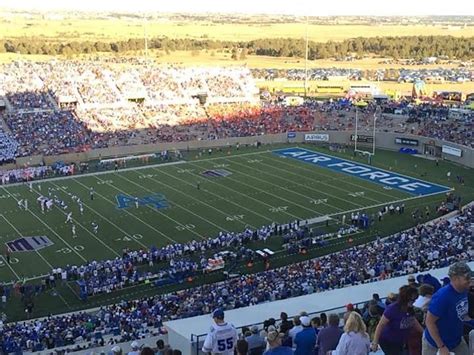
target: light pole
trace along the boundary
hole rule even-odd
[[[308,15],[306,15],[306,25],[305,44],[305,75],[304,88],[304,92],[305,98],[307,97],[307,93],[308,65],[308,22]]]
[[[358,107],[356,106],[355,124],[355,130],[354,141],[355,147],[354,151],[357,152],[357,148],[358,134]],[[355,153],[354,156],[356,155]]]
[[[376,122],[378,118],[381,113],[381,108],[378,104],[377,107],[374,113],[373,128],[373,140],[372,153],[373,157],[375,155],[376,133]]]
[[[148,59],[148,49],[147,32],[147,23],[146,16],[144,13],[143,18],[144,36],[145,55],[145,58]]]

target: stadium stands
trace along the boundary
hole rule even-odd
[[[111,305],[91,314],[83,312],[65,316],[50,317],[33,322],[5,324],[3,328],[3,350],[9,352],[24,349],[34,350],[64,346],[64,339],[69,338],[70,344],[77,340],[92,339],[95,333],[122,335],[121,341],[137,339],[146,331],[160,333],[163,321],[191,317],[202,314],[206,314],[217,308],[232,309],[325,291],[368,282],[376,282],[388,278],[427,271],[436,268],[448,266],[456,260],[473,260],[474,253],[471,226],[474,221],[474,207],[468,207],[460,214],[447,220],[431,222],[386,238],[329,255],[276,269],[229,279],[216,284],[210,284],[153,297]],[[113,272],[114,262],[102,264],[93,263],[99,270],[89,269],[91,286],[100,279],[99,274],[106,275],[109,267],[109,272]],[[81,274],[79,267],[73,275]],[[135,253],[136,257],[138,263],[140,253]],[[57,273],[52,278],[59,281]],[[41,292],[41,288],[35,291]]]
[[[287,75],[290,79],[299,78],[301,71],[250,70],[246,68],[187,68],[155,66],[148,64],[121,65],[101,62],[58,61],[46,63],[16,62],[0,66],[0,92],[4,92],[9,109],[2,115],[19,145],[16,156],[21,157],[38,154],[51,155],[115,146],[245,136],[292,131],[325,130],[354,130],[354,109],[348,100],[325,101],[321,103],[307,102],[301,107],[287,107],[281,102],[268,103],[261,106],[255,98],[258,93],[253,76],[260,77]],[[472,147],[473,111],[464,113],[462,117],[449,117],[449,108],[438,103],[418,105],[410,105],[405,102],[386,102],[381,104],[384,113],[377,125],[378,129],[415,134],[446,140]],[[371,104],[361,110],[361,129],[370,126],[369,119],[376,108]],[[2,146],[11,152],[16,150],[13,140],[6,140]],[[352,78],[358,75],[358,71],[346,69],[342,74]],[[200,95],[207,97],[207,104],[202,106],[196,98]],[[332,74],[330,69],[317,74],[315,69],[315,77]],[[403,111],[404,116],[395,119],[390,114]]]

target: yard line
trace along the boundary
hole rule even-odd
[[[123,209],[124,211],[125,212],[141,222],[143,224],[147,226],[170,241],[174,243],[178,242],[168,236],[147,223],[131,213],[125,209]],[[92,210],[102,218],[104,219],[114,226],[119,230],[125,233],[126,235],[130,236],[130,234],[126,232],[121,228],[104,216],[91,207],[88,208]],[[115,207],[115,203],[103,195],[96,191],[95,194],[96,194],[101,197],[106,201],[110,202]],[[85,185],[76,179],[73,181],[79,184],[85,188],[87,190],[89,190],[89,187]],[[134,238],[131,239],[135,239],[137,243],[146,248],[149,248],[139,240]],[[94,177],[99,180],[103,181],[95,176]]]
[[[173,202],[173,206],[174,205],[182,209],[195,216],[209,224],[212,225],[220,230],[227,232],[230,232],[225,228],[223,227],[218,225],[204,217],[201,216],[193,212],[187,208],[177,203]],[[140,185],[129,179],[123,176],[119,176],[123,179],[135,185],[140,187],[145,190],[152,193],[155,192],[145,187]],[[169,216],[165,215],[163,215],[178,224],[182,226],[183,226],[183,224]],[[176,189],[169,185],[164,185],[166,186],[182,194],[184,193],[182,192],[177,189]],[[198,233],[192,230],[189,231],[199,236],[203,239],[205,239],[205,237]],[[153,180],[162,184],[164,184],[154,179]],[[189,197],[188,195],[185,196]]]
[[[253,200],[272,208],[273,206],[265,202],[252,197],[251,196],[234,189],[221,184],[219,184],[219,185],[246,197]],[[254,187],[244,183],[240,181],[237,182],[247,186],[250,186],[252,189],[257,190],[273,197],[277,197],[279,199],[283,200],[285,199],[281,198],[263,190]],[[283,213],[287,215],[297,219],[301,219],[301,218],[297,216],[286,211],[281,211],[281,213]],[[195,166],[201,168],[199,165],[189,162],[188,164],[192,166]],[[289,202],[294,205],[300,206],[287,200],[284,200],[288,202]],[[229,177],[226,178],[233,181],[235,181],[236,180]],[[311,212],[316,213],[320,215],[322,215],[313,210],[311,210]],[[222,159],[226,159],[224,158],[219,158]]]
[[[72,251],[79,256],[79,258],[83,260],[84,262],[88,262],[87,261],[81,254],[77,252],[78,251],[67,242],[55,231],[46,223],[40,218],[30,209],[27,210],[31,214],[46,227]],[[14,196],[6,189],[2,185],[2,189],[8,194],[18,203],[18,199]]]
[[[312,190],[316,192],[335,199],[340,200],[345,203],[349,203],[356,206],[362,206],[362,205],[343,199],[339,197],[311,187],[307,185],[296,183],[291,180],[284,178],[280,176],[275,176],[281,179],[285,180],[288,182],[294,183],[299,186]],[[269,167],[275,169],[281,170],[286,173],[290,173],[286,170],[277,167],[263,162],[258,163]],[[342,211],[342,209],[336,206],[329,203],[320,203],[323,205]],[[251,166],[242,164],[234,160],[233,162],[240,165],[248,168],[248,167],[252,168]],[[309,196],[299,193],[295,192],[293,193],[298,194],[306,198]],[[316,181],[328,186],[333,187],[332,185],[324,184],[321,180]],[[273,174],[269,174],[268,172],[262,171],[264,174],[274,176]],[[301,175],[293,174],[299,177]],[[310,179],[304,176],[303,176],[303,178]],[[252,169],[257,170],[256,167]],[[375,201],[378,202],[380,201]]]
[[[305,167],[309,165],[304,163],[302,164],[296,164],[299,161],[294,160],[295,164],[286,163],[293,160],[279,159],[273,156],[269,158],[275,161],[277,161],[283,164],[303,170],[312,172],[317,175],[319,175],[333,179],[330,175],[324,173],[324,171],[319,172],[314,169],[307,167]],[[369,190],[375,193],[386,196],[392,199],[400,197],[398,196],[391,195],[382,191],[379,191],[372,188],[357,184],[347,180],[346,178],[350,178],[352,177],[344,174],[343,173],[343,177],[347,184],[357,187],[364,188],[365,190]],[[344,190],[349,192],[349,190],[341,189]],[[397,192],[399,191],[394,190]]]
[[[213,192],[206,189],[200,189],[203,191],[218,198],[218,199],[223,200],[232,204],[238,207],[239,209],[243,209],[255,215],[265,219],[269,221],[273,222],[271,219],[240,205],[234,202],[224,198]],[[162,170],[153,169],[173,179],[178,180],[190,186],[194,186],[195,185],[185,180],[173,175],[167,173]],[[187,196],[213,209],[227,217],[228,214],[217,208],[211,205],[192,196]],[[237,222],[256,229],[256,227],[241,220],[237,220]],[[159,182],[157,179],[152,178],[152,180]],[[191,175],[195,175],[190,172],[189,173]],[[205,180],[202,177],[201,180]]]
[[[206,189],[201,189],[204,191],[225,201],[237,206],[237,207],[248,211],[253,214],[262,218],[268,221],[273,222],[273,220],[267,217],[247,208],[227,199],[226,199],[221,196]],[[156,169],[152,169],[164,174],[173,178],[181,181],[191,186],[195,186],[191,183],[190,183],[183,179],[178,178],[175,176],[168,174],[161,170]],[[188,174],[198,176],[202,181],[211,182],[220,186],[222,186],[213,181],[204,179],[197,174],[191,173],[193,172],[188,172]],[[251,227],[256,228],[256,227],[249,224],[246,224]]]
[[[295,195],[299,195],[306,199],[308,199],[309,196],[287,188],[283,186],[275,184],[265,180],[263,180],[255,176],[247,174],[242,171],[238,170],[237,172],[250,178],[256,180],[263,182],[263,183],[271,185],[283,190],[287,191]],[[264,192],[287,202],[297,206],[301,208],[315,213],[320,216],[324,215],[324,213],[317,212],[315,209],[311,209],[286,199],[280,196],[277,196],[260,189],[239,181],[241,183],[245,185]],[[225,157],[224,160],[230,163],[235,163],[239,165],[243,166],[248,169],[250,166],[246,165],[233,161],[227,160]],[[293,181],[283,178],[277,176],[278,178],[287,182],[294,183]],[[340,208],[328,204],[327,205],[338,210],[342,210]],[[270,176],[275,176],[264,171],[261,172]],[[325,194],[332,197],[334,196]],[[320,192],[319,190],[313,190]],[[313,188],[308,187],[309,189]],[[252,169],[255,170],[257,169]]]
[[[107,244],[105,243],[99,238],[95,235],[87,228],[82,225],[77,219],[73,218],[73,221],[76,221],[79,226],[83,229],[96,240],[101,244],[111,251],[114,254],[119,257],[121,257],[122,256],[118,253],[112,248]],[[67,192],[65,189],[51,181],[49,183],[56,187],[65,192]],[[56,206],[65,216],[67,212],[65,212],[57,206]],[[87,206],[84,202],[83,205]]]
[[[346,203],[349,203],[353,205],[362,207],[365,206],[355,202],[352,202],[334,195],[329,194],[318,189],[313,188],[309,186],[296,183],[296,184],[317,192],[319,192],[325,195],[330,196],[335,199],[340,200]],[[264,163],[263,162],[258,163],[264,165],[273,169],[279,170],[284,172],[295,176],[300,177],[301,175],[292,172],[285,169],[279,168],[276,166]],[[324,185],[342,191],[346,193],[350,193],[350,191],[343,189],[337,187],[323,182],[324,181],[317,181]],[[242,166],[256,170],[256,169],[244,164],[234,161],[233,162]],[[275,176],[282,180],[293,183],[293,181],[289,179],[279,176]],[[381,201],[368,198],[364,199],[377,203]],[[262,170],[262,173],[267,175],[274,176],[273,174],[270,174]],[[295,192],[295,194],[299,194],[305,196],[299,193]],[[332,206],[340,210],[342,210],[339,208]],[[365,198],[362,195],[361,198]],[[305,177],[303,178],[310,179]]]

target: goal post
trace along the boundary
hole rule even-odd
[[[376,123],[377,119],[381,116],[381,110],[380,106],[377,106],[375,111],[373,117],[372,127],[367,127],[368,129],[363,131],[364,141],[366,143],[371,143],[372,147],[371,151],[363,148],[361,149],[359,144],[359,139],[361,136],[361,132],[359,122],[358,109],[356,105],[355,125],[355,129],[353,138],[354,142],[354,153],[360,153],[367,156],[370,165],[372,158],[375,154],[376,138]]]

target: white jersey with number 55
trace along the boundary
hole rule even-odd
[[[237,331],[233,325],[228,323],[216,324],[218,323],[214,323],[211,327],[210,331],[207,335],[203,345],[202,352],[210,352],[214,355],[233,355],[235,346],[237,341]]]

